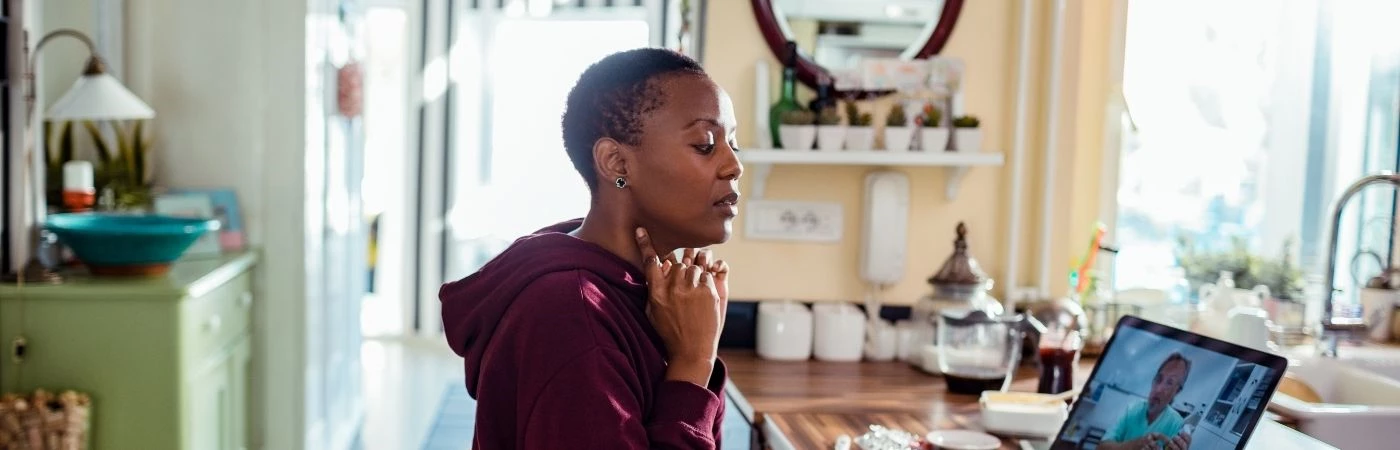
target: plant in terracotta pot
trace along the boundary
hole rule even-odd
[[[921,149],[925,151],[943,151],[947,149],[950,133],[949,129],[941,126],[943,116],[942,111],[932,104],[925,104],[919,121],[922,126],[920,140],[921,138]]]
[[[817,119],[817,146],[819,150],[826,151],[837,151],[841,150],[844,143],[847,127],[841,123],[841,117],[834,106],[828,106],[821,111]]]
[[[874,129],[871,125],[873,121],[872,115],[869,112],[861,113],[853,101],[845,101],[846,116],[849,123],[849,127],[846,133],[846,148],[852,150],[868,150],[873,148],[874,142]]]
[[[783,149],[794,150],[809,150],[813,147],[816,136],[815,116],[810,110],[800,108],[783,112],[780,117],[779,136]]]
[[[980,121],[977,117],[970,115],[963,115],[953,119],[952,124],[954,129],[957,151],[965,153],[975,153],[981,151],[982,135],[980,127]]]
[[[894,103],[885,119],[884,137],[885,149],[892,151],[906,151],[910,149],[910,145],[913,138],[912,128],[908,124],[908,119],[903,106],[899,103]]]

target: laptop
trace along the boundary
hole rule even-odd
[[[1286,358],[1145,320],[1135,316],[1125,316],[1118,322],[1110,339],[1050,448],[1055,449],[1098,449],[1127,444],[1124,448],[1187,449],[1243,449],[1260,420],[1287,367]]]

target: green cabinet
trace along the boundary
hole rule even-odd
[[[252,252],[178,262],[166,277],[134,280],[104,279],[75,276],[58,285],[26,285],[22,290],[13,284],[0,285],[0,340],[7,350],[14,337],[23,335],[28,343],[24,360],[17,364],[7,355],[0,360],[0,392],[30,392],[39,388],[54,391],[71,389],[86,393],[92,398],[90,449],[222,449],[239,450],[247,447],[249,361],[251,354],[252,268],[256,259]]]

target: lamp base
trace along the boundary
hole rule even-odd
[[[48,269],[36,258],[30,260],[23,268],[16,272],[4,275],[4,283],[16,283],[22,282],[26,284],[59,284],[63,282],[63,276],[55,271]]]

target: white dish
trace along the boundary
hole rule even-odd
[[[994,436],[981,432],[966,430],[940,430],[926,434],[926,440],[938,448],[957,450],[994,450],[1001,448],[1001,440]]]
[[[991,432],[1009,435],[1043,437],[1054,436],[1068,417],[1068,407],[1063,400],[1058,400],[1049,395],[1041,394],[985,391],[979,401],[983,428]]]

